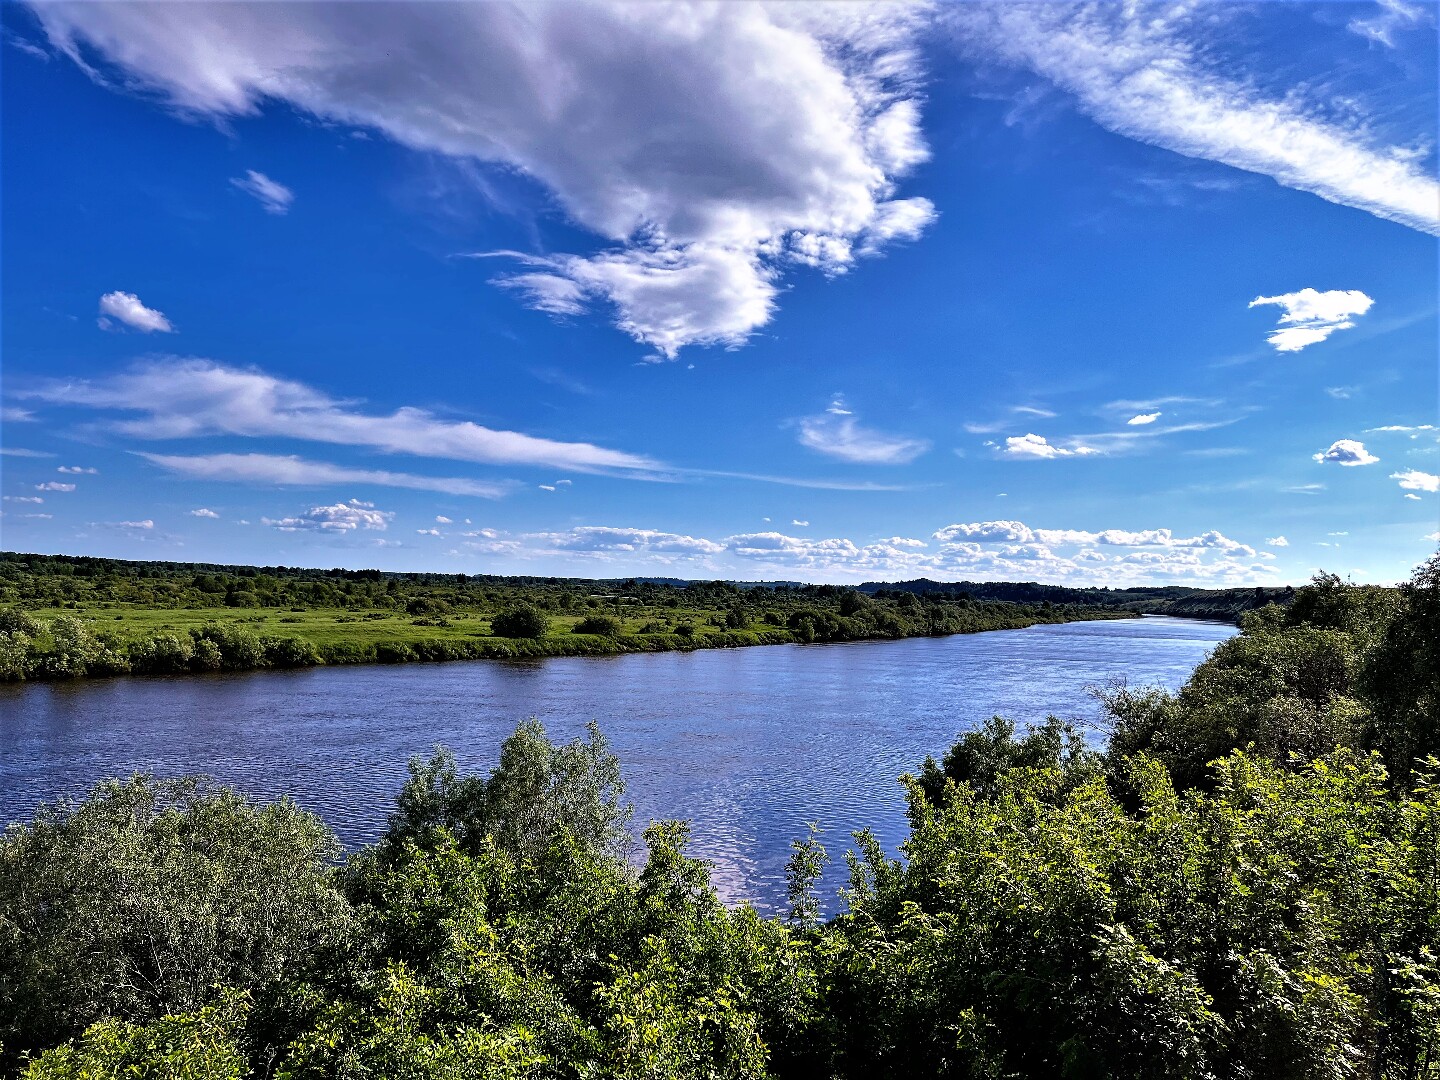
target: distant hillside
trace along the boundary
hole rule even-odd
[[[1082,588],[1026,582],[940,582],[922,578],[904,582],[869,582],[859,586],[860,591],[879,596],[888,593],[912,593],[920,595],[965,596],[978,600],[998,600],[1019,603],[1041,603],[1090,605],[1149,614],[1159,614],[1236,622],[1242,612],[1271,603],[1289,605],[1295,593],[1294,587],[1209,589],[1174,586],[1115,589],[1094,587]]]

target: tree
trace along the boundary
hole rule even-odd
[[[214,788],[201,779],[161,780],[138,774],[129,780],[102,782],[82,802],[41,807],[29,825],[14,826],[0,840],[0,1042],[7,1054],[53,1045],[108,1017],[142,1024],[166,1015],[188,1013],[216,1002],[217,987],[255,988],[331,965],[350,940],[353,916],[331,877],[340,846],[323,822],[287,801],[257,806],[228,788]]]
[[[541,639],[548,633],[549,621],[545,613],[532,604],[523,603],[512,606],[497,613],[493,618],[491,624],[491,632],[496,636],[518,639]]]

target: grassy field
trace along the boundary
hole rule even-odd
[[[0,553],[0,681],[126,674],[169,674],[268,667],[622,653],[787,643],[824,643],[977,632],[1086,619],[1129,617],[1129,613],[1085,605],[978,600],[962,593],[923,595],[900,591],[864,594],[852,588],[827,585],[743,585],[734,583],[528,578],[160,563]],[[504,637],[495,633],[495,619],[519,611],[528,612],[533,626]]]

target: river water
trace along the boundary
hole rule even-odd
[[[1122,677],[1133,685],[1177,686],[1234,627],[1195,620],[1147,617],[889,642],[767,647],[607,657],[347,667],[192,677],[0,686],[0,822],[27,819],[37,803],[84,792],[97,779],[147,770],[167,776],[200,771],[258,797],[289,795],[324,818],[348,845],[361,845],[382,831],[409,757],[443,743],[467,769],[488,770],[497,759],[499,744],[521,719],[539,716],[553,738],[569,739],[596,719],[620,756],[638,826],[654,818],[684,818],[692,823],[692,853],[713,861],[713,878],[726,900],[750,900],[766,911],[783,904],[789,843],[816,820],[834,859],[821,885],[829,896],[844,882],[843,852],[853,830],[869,827],[892,852],[907,833],[899,776],[994,714],[1035,722],[1049,715],[1093,720],[1099,712],[1088,688]]]

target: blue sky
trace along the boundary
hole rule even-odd
[[[1440,519],[1437,360],[1436,6],[1387,4],[886,6],[45,4],[3,6],[3,530],[6,549],[129,557],[463,572],[865,580],[929,577],[1123,584],[1298,584],[1322,567],[1365,581],[1396,581],[1434,549]]]

